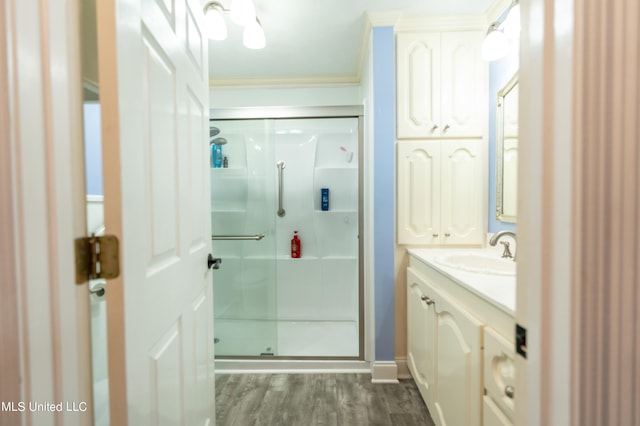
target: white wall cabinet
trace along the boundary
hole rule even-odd
[[[487,64],[480,60],[480,48],[484,35],[482,31],[459,31],[455,32],[418,32],[398,33],[397,38],[397,138],[406,138],[480,137],[485,134],[487,111],[487,93],[488,89]]]
[[[397,148],[397,232],[399,244],[446,245],[482,245],[484,236],[484,215],[486,199],[486,189],[483,178],[485,171],[485,157],[482,143],[478,140],[442,140],[398,141]]]
[[[514,331],[514,318],[433,268],[411,256],[407,272],[407,344],[408,366],[436,425],[487,426],[509,426],[513,424],[515,375],[513,341],[504,337]]]

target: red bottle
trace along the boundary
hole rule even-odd
[[[298,230],[294,231],[294,235],[291,241],[291,257],[294,258],[300,258],[301,256],[301,242],[298,236]]]

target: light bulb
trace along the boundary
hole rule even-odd
[[[254,19],[254,21],[246,26],[245,27],[243,33],[243,43],[245,47],[252,49],[261,49],[265,47],[266,43],[264,31],[261,25],[257,19]]]
[[[504,33],[498,30],[493,30],[488,33],[483,42],[481,53],[481,59],[488,62],[500,59],[507,55],[509,51],[509,43]]]
[[[519,37],[521,24],[520,21],[520,7],[519,3],[513,6],[510,10],[503,24],[503,30],[508,39],[513,39]]]
[[[255,7],[252,0],[233,0],[230,7],[230,17],[232,21],[239,25],[245,26],[250,24],[255,21],[256,17]]]
[[[213,7],[209,7],[206,11],[205,16],[205,22],[207,34],[209,39],[216,40],[225,40],[227,37],[227,28],[221,12],[217,9]]]

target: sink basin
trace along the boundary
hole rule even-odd
[[[458,269],[470,272],[498,275],[507,275],[512,276],[516,274],[516,264],[513,260],[476,253],[453,253],[436,257],[435,261],[441,265]]]

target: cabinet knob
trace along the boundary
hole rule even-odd
[[[438,233],[434,233],[431,235],[435,238],[439,237],[439,234]]]
[[[445,235],[445,237],[450,237],[451,235],[451,233],[450,232],[446,232]]]
[[[513,399],[514,398],[515,390],[513,386],[509,385],[508,384],[505,388],[504,392],[507,397],[511,399]]]
[[[435,301],[427,296],[426,295],[422,295],[421,298],[421,300],[425,302],[427,305],[431,305],[435,303]]]
[[[444,133],[445,132],[449,129],[450,129],[450,125],[447,124],[443,129]]]
[[[431,129],[431,131],[432,133],[436,131],[438,129],[438,125],[436,124],[434,124]]]

